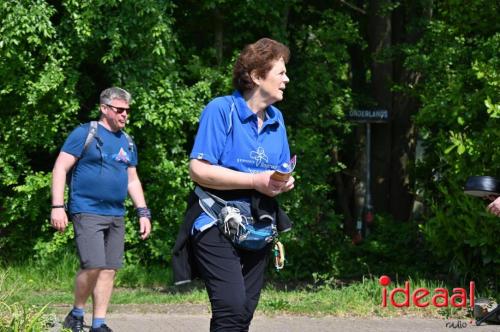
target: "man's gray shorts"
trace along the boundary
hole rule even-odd
[[[94,268],[109,269],[118,269],[122,267],[124,248],[124,217],[106,216],[82,213],[72,215],[75,238],[80,261],[80,265],[82,269],[90,269]]]

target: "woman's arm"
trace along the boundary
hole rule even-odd
[[[223,167],[211,164],[205,160],[191,159],[190,164],[190,175],[192,180],[202,186],[209,188],[220,190],[249,189],[254,189],[268,196],[273,197],[284,191],[287,191],[293,188],[293,178],[287,182],[277,181],[270,178],[273,171],[267,171],[255,174],[236,171]]]

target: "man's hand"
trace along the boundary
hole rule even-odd
[[[140,226],[140,235],[142,240],[145,240],[149,235],[151,231],[151,224],[149,219],[145,217],[141,217],[139,220]]]
[[[500,197],[496,197],[493,201],[493,202],[488,205],[487,210],[491,213],[497,216],[500,216]],[[492,199],[494,198],[489,198]]]
[[[68,224],[68,220],[67,215],[64,209],[62,208],[53,208],[51,212],[51,223],[52,227],[53,227],[60,232],[64,232]]]

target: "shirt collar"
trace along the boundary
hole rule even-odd
[[[246,121],[255,114],[252,111],[248,106],[244,98],[238,90],[233,92],[233,97],[235,101],[235,105],[240,119],[242,121]],[[263,126],[271,125],[279,122],[277,113],[273,106],[268,106],[266,110],[266,119],[264,122]]]

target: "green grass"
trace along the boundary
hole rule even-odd
[[[345,284],[330,278],[314,284],[305,284],[288,289],[286,284],[268,284],[263,291],[259,305],[257,310],[271,315],[283,313],[309,315],[332,315],[342,317],[390,317],[406,315],[423,317],[460,318],[467,316],[467,311],[450,307],[443,309],[432,307],[420,308],[413,306],[403,308],[381,307],[382,289],[376,278],[365,278],[365,279]],[[1,302],[10,307],[16,306],[29,307],[36,313],[48,304],[48,308],[42,310],[47,313],[69,309],[73,300],[73,281],[75,272],[78,268],[76,260],[72,255],[64,256],[55,264],[40,264],[33,262],[17,266],[0,267],[0,276],[2,276],[2,290],[10,290]],[[167,267],[142,267],[126,267],[117,274],[116,288],[112,298],[112,304],[148,305],[163,304],[197,304],[209,306],[207,294],[202,284],[198,283],[180,288],[171,286],[171,273]],[[411,290],[421,287],[432,289],[446,286],[441,281],[411,280]],[[394,283],[389,286],[389,290],[395,287],[403,287],[404,279],[400,284]]]
[[[408,308],[394,308],[390,305],[386,307],[381,306],[382,298],[381,287],[375,278],[366,278],[344,286],[326,285],[319,287],[306,287],[289,291],[278,290],[274,287],[267,287],[263,293],[259,305],[259,310],[269,313],[282,312],[294,314],[319,315],[332,315],[340,317],[392,317],[408,315],[422,317],[434,317],[438,318],[449,317],[464,317],[468,312],[450,307],[445,310],[431,306],[424,308],[419,308],[412,305]],[[437,282],[430,282],[425,281],[414,281],[411,288],[426,287],[430,289],[443,286]],[[398,303],[403,301],[397,298]],[[401,285],[395,285],[391,288]]]
[[[0,331],[9,332],[16,332],[33,331],[31,332],[45,331],[55,320],[55,316],[50,314],[47,312],[48,304],[39,306],[21,302],[17,302],[12,300],[14,294],[16,293],[17,289],[12,287],[12,284],[7,283],[7,273],[3,272],[0,272]]]

